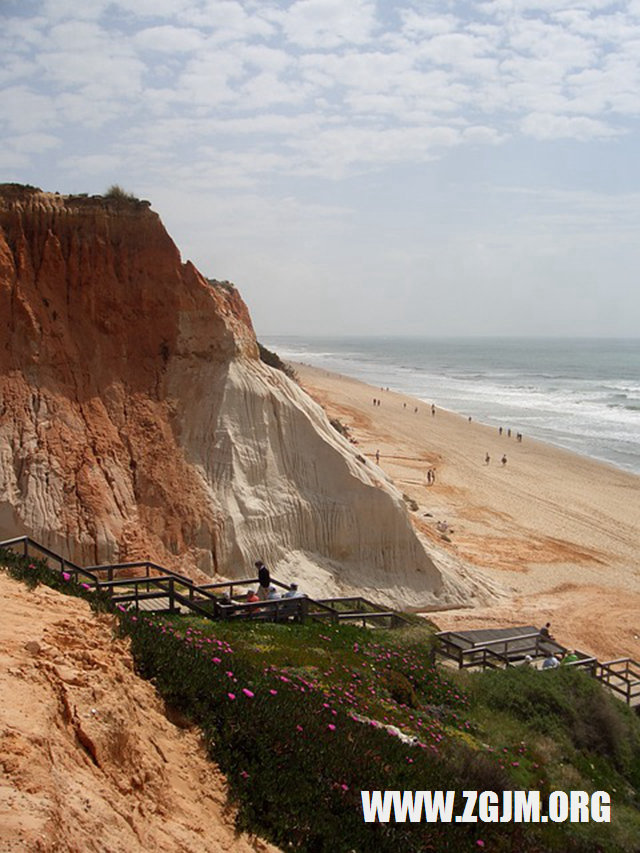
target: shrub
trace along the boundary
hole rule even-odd
[[[349,440],[350,436],[349,428],[344,424],[337,418],[331,418],[330,421],[331,426],[341,435]]]
[[[394,670],[392,670],[386,674],[385,682],[391,696],[396,703],[412,708],[416,708],[418,704],[418,698],[416,692],[408,678],[401,673]]]
[[[118,184],[112,184],[107,190],[104,195],[105,198],[115,201],[126,202],[138,202],[139,200],[135,195],[126,191]]]
[[[629,709],[607,693],[595,679],[573,667],[567,668],[561,667],[551,672],[540,672],[534,669],[511,667],[506,670],[488,671],[475,676],[476,698],[488,707],[505,711],[528,723],[532,728],[544,734],[564,738],[577,749],[608,757],[619,772],[637,784],[640,779],[640,722]]]
[[[258,341],[259,354],[262,362],[282,372],[294,381],[297,381],[297,375],[292,367],[284,362],[282,360],[276,353],[268,349],[259,342]]]

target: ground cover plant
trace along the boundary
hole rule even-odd
[[[512,669],[505,672],[462,674],[433,666],[429,630],[414,626],[396,631],[370,630],[348,626],[215,622],[184,617],[152,616],[119,610],[119,630],[130,636],[138,672],[152,680],[172,711],[181,713],[200,727],[208,749],[229,780],[231,794],[238,808],[238,825],[270,838],[282,848],[309,851],[458,851],[482,849],[501,851],[635,851],[640,831],[637,777],[640,729],[637,718],[581,673],[543,673]],[[613,824],[563,824],[540,826],[524,824],[363,823],[360,790],[542,790],[609,790],[614,800]],[[91,598],[92,592],[36,562],[14,557],[11,572],[28,581],[50,582],[63,590]]]

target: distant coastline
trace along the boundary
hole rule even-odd
[[[298,361],[406,394],[494,427],[502,427],[640,475],[640,339],[534,339],[498,338],[431,339],[382,337],[316,337],[270,336],[263,340],[284,359]]]

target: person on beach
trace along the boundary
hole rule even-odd
[[[560,666],[558,659],[555,655],[550,653],[547,658],[543,661],[542,668],[543,670],[550,669],[554,669]]]
[[[254,603],[260,601],[260,599],[257,594],[254,590],[249,590],[249,591],[246,597],[246,602],[249,603]]]
[[[522,668],[531,668],[533,660],[532,656],[527,654],[524,659],[525,660],[521,663]]]
[[[487,452],[485,456],[485,464],[488,465],[490,464],[490,454]]]
[[[499,430],[499,435],[502,436],[503,430],[503,429],[500,425],[498,432]]]
[[[565,665],[578,661],[578,655],[575,649],[565,655],[562,660],[562,664]]]
[[[503,467],[506,466],[507,462],[507,458],[506,454],[504,454],[501,460],[502,465]]]
[[[376,450],[375,458],[376,460],[376,464],[379,465],[380,455],[380,454],[379,450]]]
[[[436,410],[435,404],[432,404],[431,408],[431,412],[432,416],[435,416]]]

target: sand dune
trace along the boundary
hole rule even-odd
[[[629,655],[640,660],[640,477],[524,436],[521,443],[506,434],[510,425],[505,423],[502,436],[497,429],[438,408],[432,417],[430,404],[304,365],[294,365],[304,386],[329,412],[350,427],[362,453],[375,465],[375,453],[380,452],[380,467],[395,481],[398,488],[419,505],[412,515],[416,527],[431,545],[449,552],[471,576],[494,592],[491,605],[432,614],[439,627],[552,623],[554,633],[563,644],[580,648],[604,659]],[[427,469],[435,467],[435,484],[427,485]],[[446,540],[436,525],[449,527]],[[373,406],[373,398],[380,399],[381,405]]]

